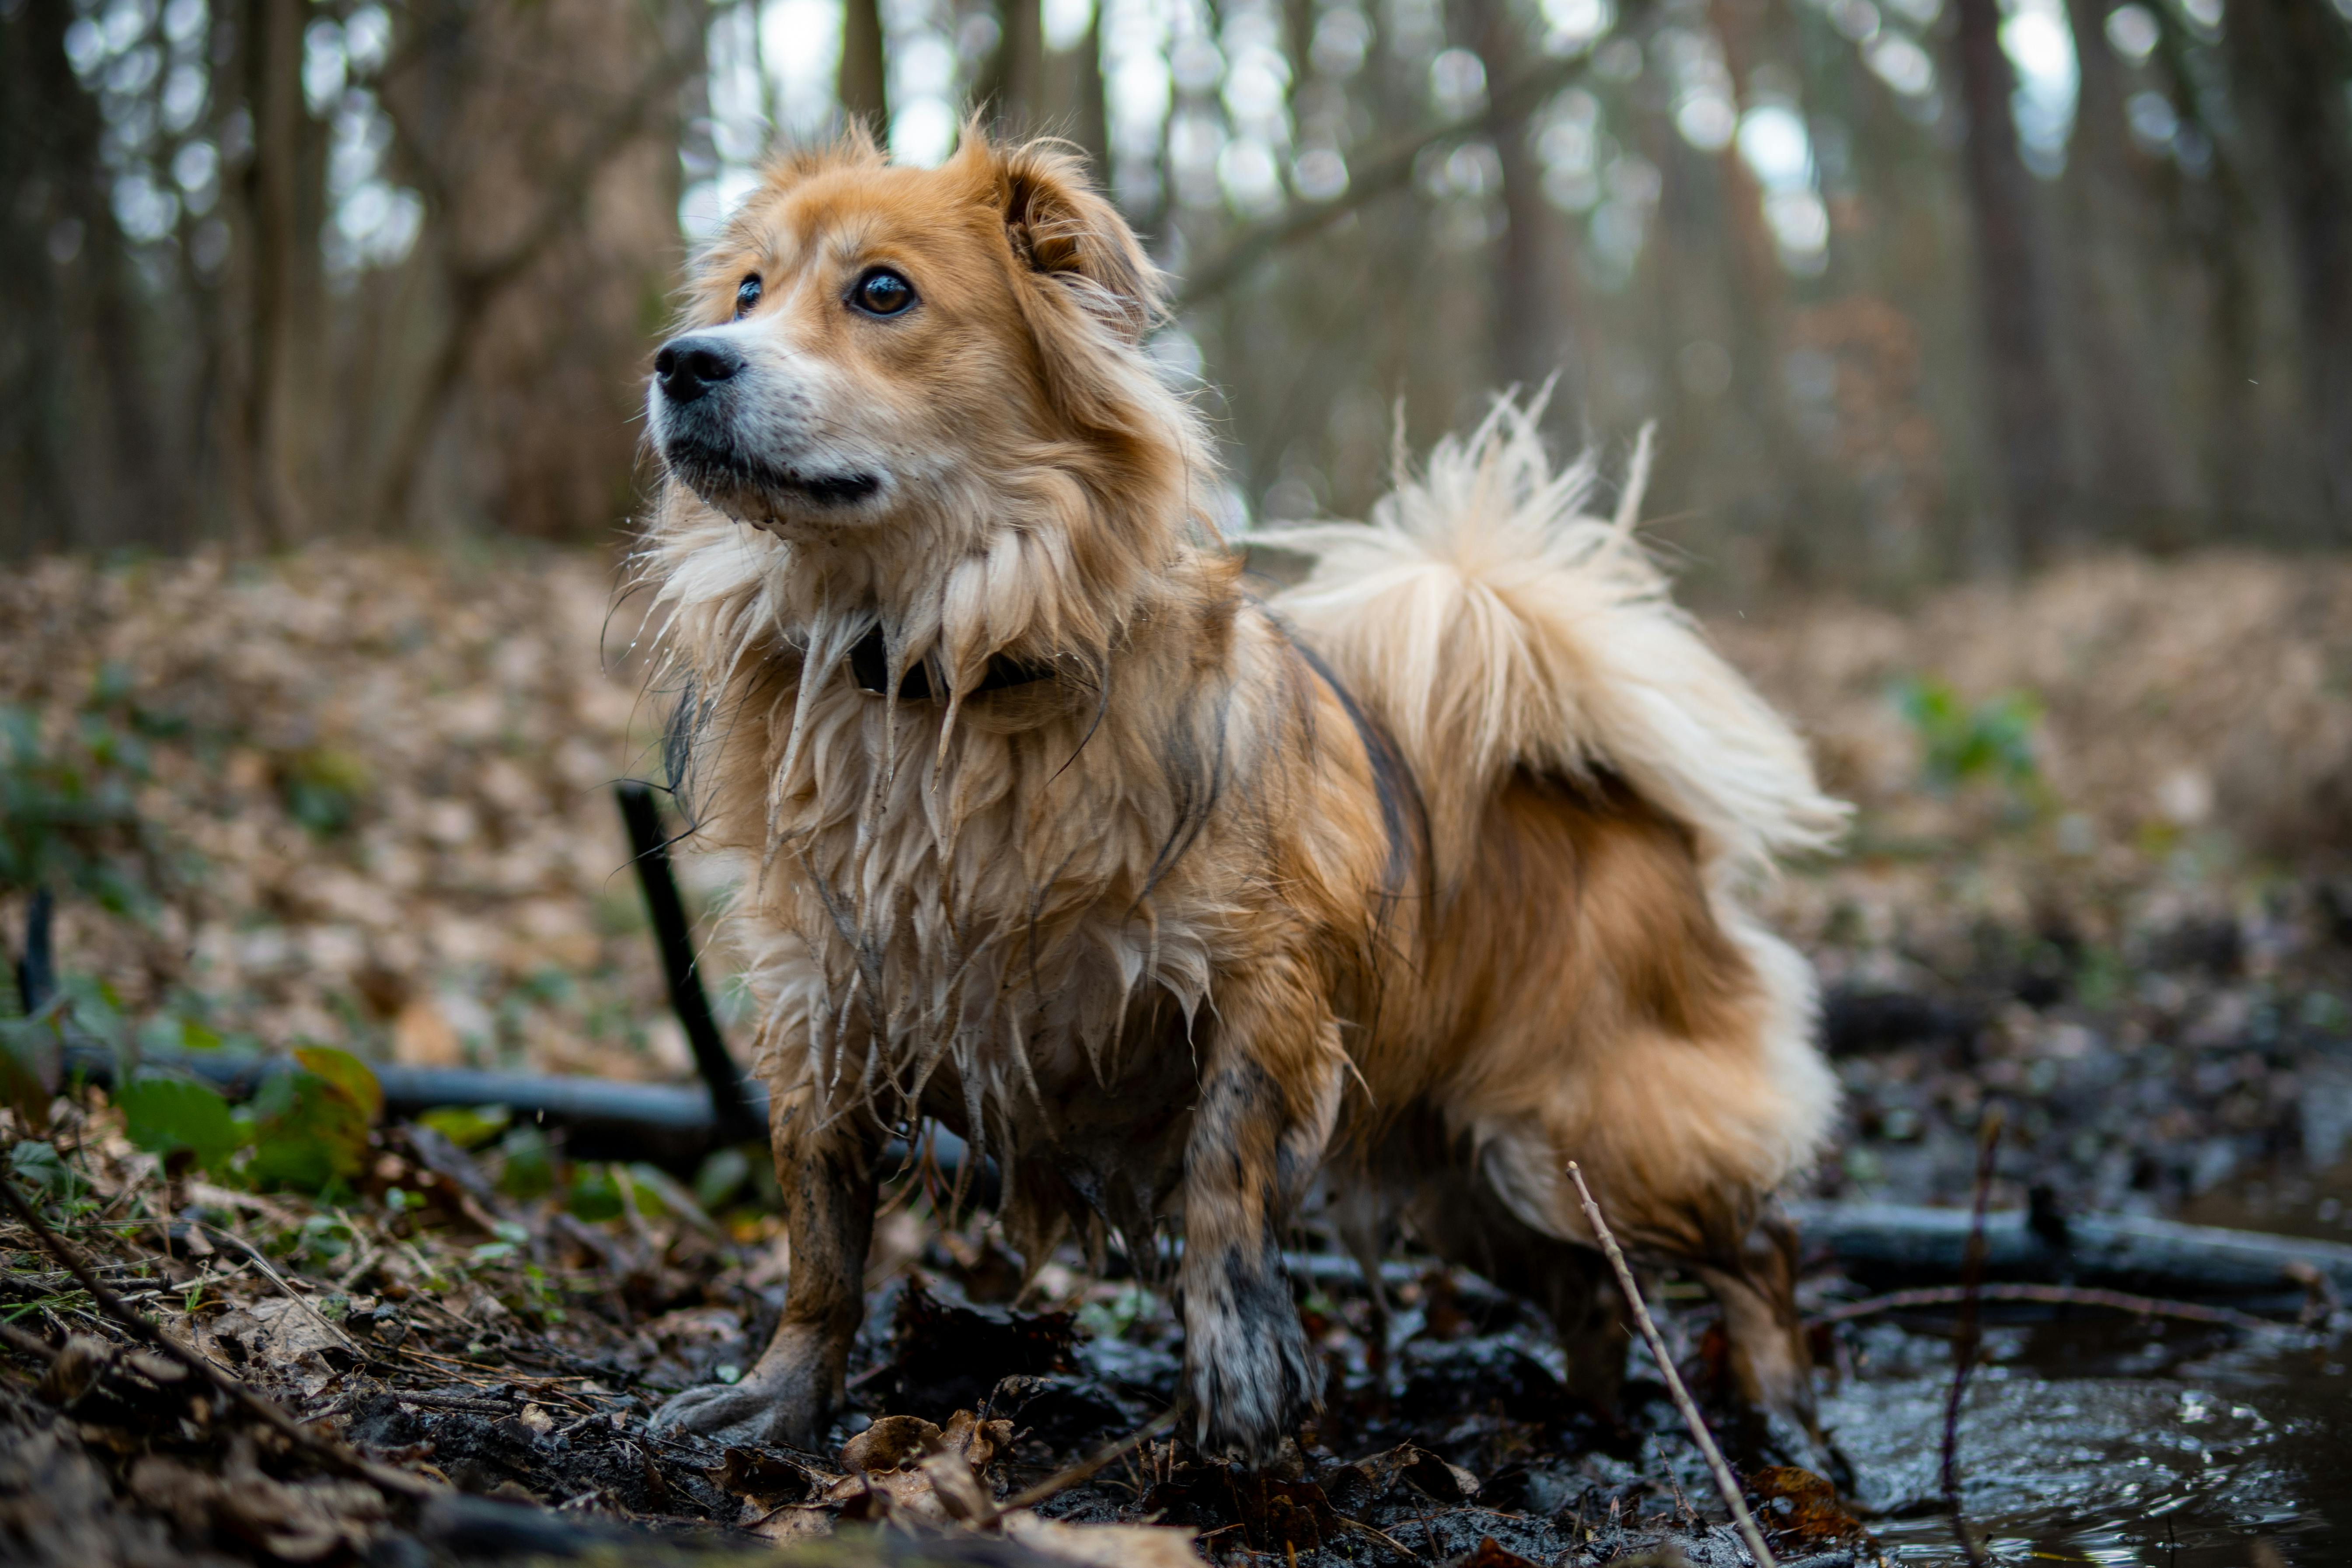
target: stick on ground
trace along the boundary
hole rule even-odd
[[[1941,1449],[1941,1483],[1946,1505],[1956,1534],[1971,1568],[1984,1568],[1985,1559],[1963,1516],[1958,1479],[1958,1421],[1966,1388],[1980,1346],[1980,1300],[1986,1246],[1984,1229],[2003,1117],[1997,1106],[1985,1116],[1980,1128],[1969,1240],[1964,1264],[1960,1318],[1954,1342],[1955,1364],[1944,1414]]]
[[[1720,1495],[1759,1568],[1777,1568],[1776,1561],[1746,1506],[1739,1487],[1676,1370],[1672,1355],[1647,1309],[1637,1282],[1576,1162],[1570,1161],[1566,1168],[1578,1189],[1582,1208],[1616,1275],[1639,1330],[1651,1351],[1677,1408],[1707,1464]]]
[[[1173,1426],[1180,1412],[1172,1405],[1132,1433],[1104,1447],[1087,1458],[1024,1489],[996,1505],[989,1516],[989,1521],[1017,1510],[1033,1507],[1070,1487],[1082,1483],[1127,1453]]]
[[[2160,1317],[2252,1332],[2294,1335],[2300,1331],[2297,1324],[2276,1321],[2233,1310],[2099,1289],[2032,1283],[2000,1283],[1978,1286],[1978,1300],[2087,1307],[2147,1317]],[[1966,1303],[1969,1293],[1965,1286],[1937,1286],[1906,1289],[1830,1307],[1808,1318],[1808,1325],[1828,1325],[1852,1321],[1885,1313]]]
[[[0,1174],[0,1201],[33,1231],[45,1248],[90,1295],[100,1310],[136,1338],[189,1369],[221,1395],[248,1412],[326,1469],[417,1500],[437,1496],[441,1489],[424,1478],[364,1458],[342,1444],[305,1428],[287,1412],[226,1373],[206,1357],[163,1332],[153,1321],[132,1309],[98,1278],[76,1248],[55,1232],[18,1191],[14,1179]]]

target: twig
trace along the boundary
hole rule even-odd
[[[0,1343],[5,1343],[22,1353],[47,1363],[53,1362],[58,1354],[57,1350],[37,1336],[17,1328],[11,1322],[0,1320]]]
[[[1247,230],[1220,253],[1190,272],[1170,310],[1171,316],[1181,316],[1234,285],[1277,250],[1314,234],[1348,213],[1411,183],[1420,155],[1433,146],[1505,125],[1582,74],[1587,63],[1580,59],[1542,65],[1497,89],[1485,108],[1427,132],[1411,134],[1366,152],[1350,168],[1348,190],[1327,201],[1298,200],[1279,214]]]
[[[1944,1499],[1956,1534],[1971,1568],[1984,1568],[1984,1558],[1963,1517],[1958,1478],[1958,1423],[1965,1390],[1980,1346],[1981,1276],[1986,1250],[1985,1226],[2002,1120],[2001,1110],[1996,1106],[1988,1112],[1980,1129],[1969,1238],[1964,1260],[1960,1321],[1955,1341],[1954,1371],[1944,1414],[1941,1445],[1941,1481]]]
[[[202,1227],[221,1240],[243,1251],[278,1290],[352,1354],[362,1360],[370,1359],[366,1352],[346,1332],[329,1320],[299,1294],[258,1248],[239,1236],[216,1226],[206,1225]]]
[[[0,1200],[36,1234],[46,1249],[74,1276],[106,1314],[137,1338],[194,1372],[221,1395],[248,1412],[298,1449],[308,1453],[325,1468],[419,1501],[437,1495],[440,1489],[425,1479],[364,1458],[338,1441],[308,1430],[279,1406],[226,1373],[211,1360],[163,1332],[153,1321],[133,1310],[96,1276],[78,1249],[56,1233],[18,1192],[14,1178],[0,1174]]]
[[[1978,1300],[2102,1308],[2143,1316],[2156,1316],[2252,1331],[2292,1332],[2294,1326],[2228,1309],[2142,1296],[2100,1289],[2027,1283],[1979,1284],[1977,1292]],[[1810,1325],[1831,1325],[1904,1310],[1964,1304],[1969,1292],[1966,1286],[1939,1286],[1907,1289],[1834,1306],[1807,1319]]]
[[[1422,1557],[1385,1532],[1374,1527],[1335,1511],[1333,1517],[1342,1527],[1360,1532],[1381,1543],[1407,1562],[1418,1564],[1424,1561]]]
[[[1178,1407],[1171,1405],[1136,1431],[1103,1447],[1090,1457],[1036,1483],[998,1504],[989,1518],[992,1520],[1017,1510],[1034,1507],[1069,1487],[1082,1483],[1128,1452],[1174,1426]]]
[[[510,1416],[517,1414],[517,1408],[509,1402],[427,1392],[395,1390],[392,1392],[396,1400],[425,1408],[452,1410],[468,1413]]]
[[[1576,1162],[1569,1162],[1567,1169],[1578,1190],[1584,1213],[1614,1270],[1637,1326],[1656,1362],[1675,1404],[1707,1464],[1719,1494],[1729,1511],[1759,1568],[1777,1568],[1776,1561],[1746,1506],[1738,1486],[1682,1380],[1661,1333],[1649,1312],[1633,1275]]]

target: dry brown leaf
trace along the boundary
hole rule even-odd
[[[1188,1527],[1110,1525],[1081,1525],[1043,1519],[1024,1510],[1003,1517],[1003,1529],[1008,1540],[1061,1562],[1109,1568],[1200,1568],[1202,1559],[1192,1543],[1195,1532]]]

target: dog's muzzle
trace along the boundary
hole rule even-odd
[[[818,471],[770,456],[744,427],[749,383],[746,356],[722,336],[706,333],[686,335],[663,345],[653,360],[657,438],[671,471],[705,500],[743,521],[771,514],[782,500],[828,508],[852,505],[874,496],[883,486],[879,476],[864,472]]]

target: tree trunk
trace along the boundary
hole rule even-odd
[[[236,489],[231,502],[248,541],[276,549],[291,545],[310,531],[301,481],[308,362],[320,347],[319,214],[323,198],[303,186],[323,170],[310,145],[319,139],[301,96],[304,9],[298,0],[248,0],[236,37],[254,144],[242,180],[246,327],[237,427]]]
[[[837,96],[845,121],[869,128],[877,142],[887,146],[889,128],[884,37],[877,0],[845,0],[843,45],[837,78]]]
[[[175,494],[149,378],[155,367],[139,331],[142,317],[128,250],[110,209],[100,104],[73,77],[62,42],[77,10],[64,0],[31,0],[0,23],[6,58],[0,68],[0,176],[16,206],[7,227],[7,299],[0,310],[0,483],[11,522],[0,536],[31,545],[101,547],[167,538],[183,498]]]
[[[2042,278],[2032,230],[2032,195],[2010,108],[2015,79],[1998,37],[2001,18],[1999,0],[1958,0],[1958,55],[1967,120],[1963,161],[1974,221],[1978,308],[1983,325],[1984,377],[1990,416],[1987,429],[1997,448],[1985,458],[2001,505],[1979,541],[1977,565],[1979,571],[2007,572],[2025,558],[2044,555],[2067,525],[2063,508],[2063,411],[2050,374]]]
[[[1045,58],[1044,125],[1034,127],[1072,141],[1084,152],[1097,184],[1107,190],[1109,185],[1107,108],[1101,64],[1101,7],[1097,4],[1084,37],[1067,50],[1048,50]]]
[[[2074,508],[2076,536],[2144,544],[2166,542],[2186,504],[2185,480],[2175,456],[2180,446],[2152,357],[2158,339],[2143,310],[2156,282],[2144,263],[2157,249],[2150,219],[2148,171],[2127,141],[2120,72],[2102,29],[2099,7],[2078,3],[2070,8],[2081,83],[2076,124],[2061,195],[2066,234],[2064,285],[2075,382],[2074,400],[2088,424],[2089,468]]]
[[[1045,58],[1041,0],[1002,0],[1000,39],[973,93],[973,108],[986,116],[993,132],[1003,140],[1021,139],[1039,132],[1045,111]]]
[[[2309,542],[2340,544],[2352,537],[2352,100],[2345,83],[2352,69],[2352,44],[2342,21],[2313,0],[2248,0],[2231,10],[2225,36],[2240,112],[2269,121],[2266,163],[2292,242],[2291,260],[2303,326],[2301,352],[2310,440],[2315,455],[2322,512]]]
[[[1492,248],[1493,275],[1489,289],[1492,358],[1496,383],[1532,392],[1559,374],[1566,380],[1560,405],[1573,416],[1583,413],[1582,378],[1569,363],[1570,344],[1567,325],[1571,281],[1566,264],[1564,226],[1543,195],[1541,165],[1529,143],[1529,119],[1543,104],[1528,105],[1493,123],[1491,131],[1501,169],[1506,230]],[[1507,0],[1469,0],[1465,17],[1492,95],[1524,73],[1536,55],[1525,26]]]

